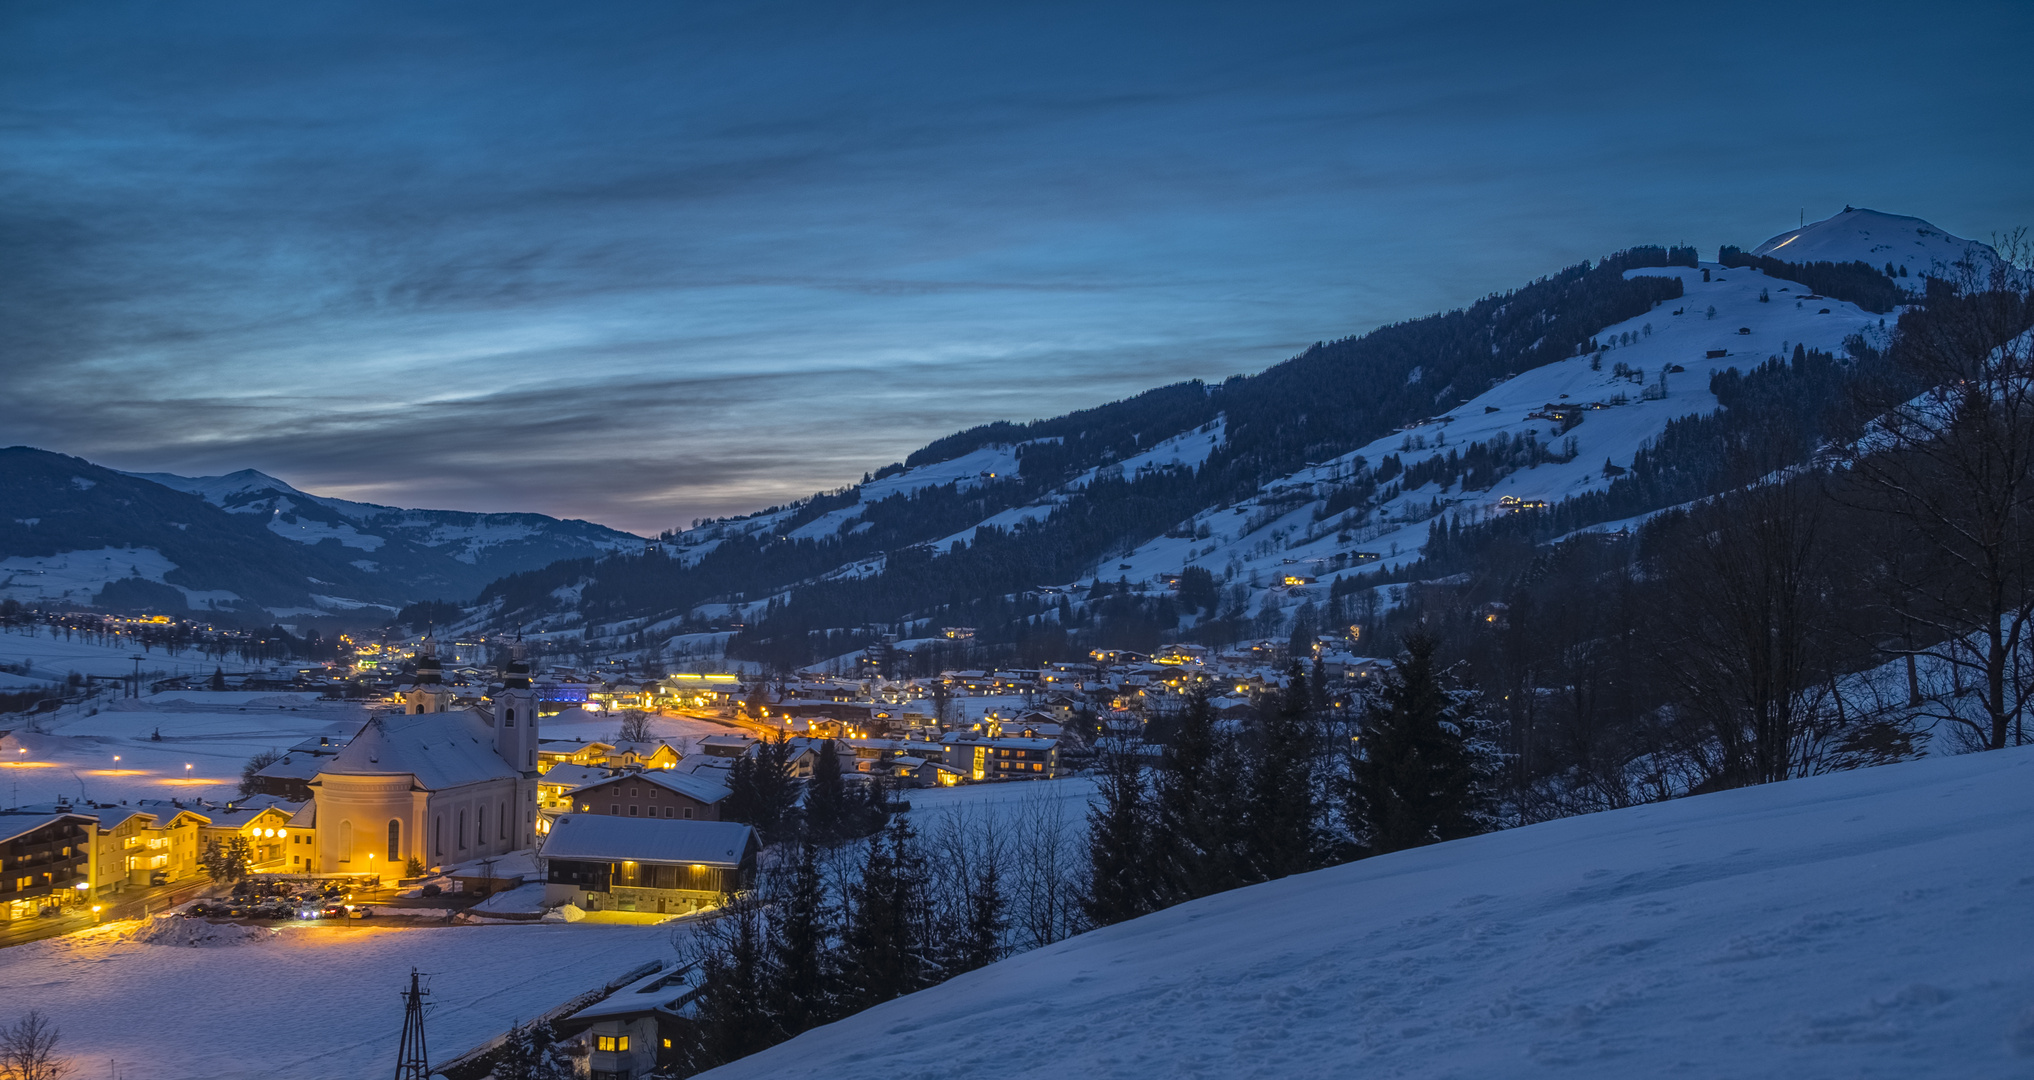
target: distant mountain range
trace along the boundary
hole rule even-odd
[[[383,609],[390,614],[405,604],[425,599],[469,600],[486,584],[504,575],[570,559],[641,548],[643,539],[591,523],[532,514],[488,514],[396,508],[314,496],[252,469],[215,477],[122,473],[63,455],[18,445],[0,452],[0,598],[154,612],[212,611],[275,618]]]
[[[693,649],[731,631],[730,656],[795,665],[845,653],[885,632],[908,640],[966,626],[970,640],[1041,656],[1065,650],[1067,631],[1121,643],[1170,637],[1258,635],[1332,613],[1338,580],[1407,566],[1429,549],[1433,530],[1529,509],[1538,528],[1591,528],[1713,493],[1719,473],[1683,439],[1675,461],[1652,448],[1678,419],[1706,416],[1749,392],[1729,375],[1804,354],[1824,365],[1873,345],[1930,280],[2001,265],[1993,250],[1913,218],[1847,208],[1843,213],[1705,263],[1692,248],[1636,247],[1451,311],[1317,346],[1264,372],[1214,385],[1187,382],[1046,421],[990,424],[941,439],[848,489],[670,535],[658,553],[582,559],[511,576],[487,588],[477,618],[627,648]],[[1785,397],[1773,375],[1753,389]]]
[[[390,508],[313,496],[251,469],[214,478],[121,473],[25,447],[1,452],[0,595],[118,606],[261,607],[279,616],[440,598],[468,603],[476,625],[515,626],[612,647],[689,647],[685,635],[738,633],[729,647],[750,658],[799,663],[851,650],[880,632],[913,636],[966,625],[984,642],[1052,641],[1067,629],[1069,587],[1104,580],[1147,589],[1204,570],[1194,601],[1122,610],[1121,619],[1164,619],[1170,632],[1225,618],[1239,631],[1263,631],[1310,603],[1325,606],[1335,579],[1417,560],[1436,527],[1534,507],[1566,529],[1612,525],[1712,491],[1698,462],[1664,462],[1654,445],[1675,422],[1725,408],[1715,380],[1800,351],[1837,360],[1875,339],[1930,280],[2003,265],[1992,249],[1916,219],[1852,209],[1705,263],[1692,248],[1640,247],[1567,269],[1465,308],[1318,345],[1263,372],[1210,385],[1190,381],[1041,422],[988,424],[943,438],[843,490],[645,541],[582,521]]]

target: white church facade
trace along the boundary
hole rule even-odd
[[[340,752],[322,763],[311,784],[317,853],[314,871],[400,877],[411,859],[430,869],[534,847],[537,804],[538,694],[531,684],[529,664],[519,654],[510,662],[502,689],[480,708],[453,710],[434,643],[427,638],[419,658],[417,683],[403,695],[402,714],[372,717]]]

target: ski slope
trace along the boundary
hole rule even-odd
[[[705,1076],[779,1080],[965,1076],[973,1078],[1318,1077],[1883,1077],[2006,1078],[2034,1074],[2034,864],[2034,748],[1914,762],[1579,817],[1377,858],[1205,899],[1031,952],[814,1031]]]
[[[1861,261],[1879,269],[1889,264],[1907,269],[1908,277],[1895,279],[1905,290],[1920,293],[1926,277],[1957,279],[1968,269],[1983,281],[1999,263],[1998,256],[1988,245],[1954,236],[1920,218],[1847,207],[1841,214],[1771,237],[1751,253],[1796,263]]]

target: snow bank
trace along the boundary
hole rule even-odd
[[[1209,898],[1032,952],[850,1018],[710,1074],[714,1078],[1003,1077],[1644,1077],[2008,1077],[2034,1072],[2034,928],[2024,916],[2034,892],[2034,748],[1909,763],[1576,818],[1378,858]]]
[[[120,935],[123,940],[143,945],[216,947],[266,943],[274,940],[280,931],[274,928],[246,924],[213,922],[205,919],[187,918],[176,915],[159,915]]]

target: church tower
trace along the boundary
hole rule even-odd
[[[405,712],[412,714],[443,712],[448,710],[454,698],[454,692],[443,682],[443,665],[437,653],[437,642],[428,632],[422,643],[421,650],[416,662],[417,671],[415,685],[405,695]]]
[[[519,640],[512,649],[510,661],[504,673],[504,687],[495,697],[496,726],[495,731],[497,753],[512,767],[531,777],[537,775],[538,727],[538,693],[532,686],[531,666]]]

